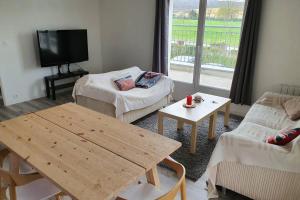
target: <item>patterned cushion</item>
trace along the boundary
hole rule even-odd
[[[135,87],[135,83],[130,74],[127,74],[122,77],[114,80],[115,83],[119,89],[119,90],[123,91],[127,91]]]
[[[266,139],[266,143],[278,145],[284,145],[290,142],[298,136],[300,135],[300,128],[294,128],[296,129],[292,129],[285,131],[283,131],[274,136],[268,136]]]
[[[141,76],[137,78],[136,83],[136,87],[143,88],[147,88],[145,89],[153,87],[160,79],[162,76],[162,74],[161,73],[151,72],[144,72],[144,73],[140,75]]]

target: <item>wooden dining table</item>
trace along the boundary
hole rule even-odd
[[[114,118],[107,116],[72,103],[69,103],[48,109],[32,113],[9,120],[0,123],[0,142],[3,144],[20,159],[25,161],[38,171],[41,175],[47,178],[60,188],[74,199],[94,200],[105,199],[110,199],[116,196],[128,186],[138,179],[141,175],[146,175],[148,182],[159,187],[159,180],[157,170],[157,164],[167,157],[182,145],[176,141],[133,125],[124,123]]]

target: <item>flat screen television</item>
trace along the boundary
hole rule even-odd
[[[87,30],[82,29],[78,30],[49,30],[37,31],[38,43],[40,58],[41,67],[60,66],[62,65],[86,61],[88,60],[88,47]]]

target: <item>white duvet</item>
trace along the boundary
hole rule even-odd
[[[113,81],[113,79],[117,78],[125,74],[131,74],[134,80],[143,72],[140,68],[136,67],[132,67],[127,69],[118,71],[114,71],[106,73],[98,74],[93,74],[87,75],[79,79],[76,83],[73,90],[73,97],[76,101],[76,95],[80,95],[108,103],[113,104],[116,109],[116,118],[122,119],[124,113],[134,110],[141,109],[152,105],[156,103],[166,96],[171,94],[173,92],[174,84],[172,80],[168,77],[164,76],[158,81],[156,85],[148,89],[138,88],[134,88],[128,91],[120,91],[117,87]]]

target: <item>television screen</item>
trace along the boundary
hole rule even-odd
[[[87,30],[58,30],[54,31],[37,31],[39,48],[41,67],[55,66],[85,61],[89,60],[88,59],[88,51],[87,34]]]

